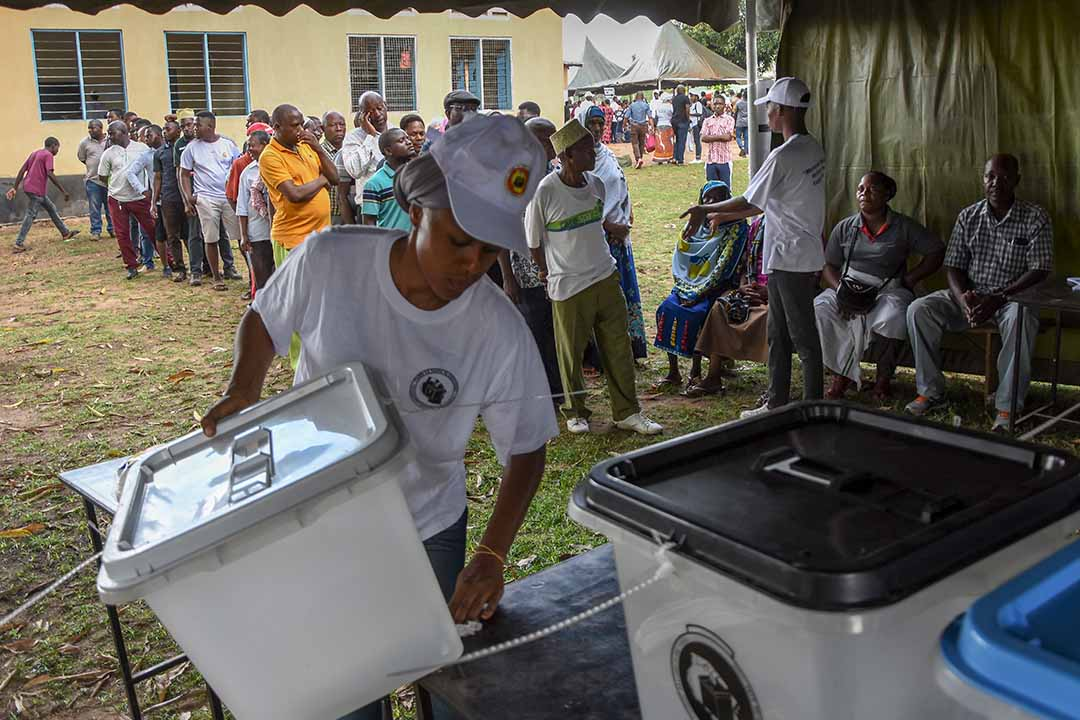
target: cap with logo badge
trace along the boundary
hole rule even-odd
[[[527,254],[523,215],[540,181],[546,173],[546,154],[530,131],[517,118],[506,116],[478,116],[468,122],[449,128],[443,138],[429,151],[443,173],[455,221],[469,235],[483,242]]]
[[[794,77],[784,77],[778,79],[772,86],[766,96],[755,100],[755,105],[762,105],[768,102],[795,108],[808,108],[810,104],[810,90],[804,82]]]

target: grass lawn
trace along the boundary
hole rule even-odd
[[[227,294],[165,282],[157,271],[127,283],[113,241],[89,242],[87,222],[74,222],[84,236],[64,244],[50,225],[37,224],[29,239],[32,251],[9,256],[15,227],[0,232],[0,416],[0,614],[12,608],[33,592],[89,554],[81,504],[56,482],[59,471],[124,456],[188,432],[224,387],[232,360],[232,336],[244,306],[241,283],[231,283]],[[107,719],[122,717],[124,701],[103,610],[97,599],[93,572],[88,571],[10,627],[0,628],[0,716]],[[649,443],[646,439],[613,431],[603,383],[592,386],[589,403],[597,412],[595,433],[580,438],[564,434],[551,444],[546,477],[509,560],[508,579],[523,577],[604,541],[566,518],[565,509],[572,489],[596,461]],[[655,309],[671,289],[670,254],[681,224],[677,216],[695,200],[704,176],[703,164],[627,170],[636,215],[633,239],[647,325],[653,328]],[[674,393],[656,394],[649,387],[666,372],[666,356],[655,350],[637,380],[646,412],[666,427],[669,438],[733,419],[739,410],[753,405],[765,386],[765,368],[744,362],[723,396],[690,401]],[[494,502],[501,471],[482,429],[476,433],[469,451],[470,542],[476,542]],[[171,676],[140,687],[144,706],[177,699],[155,718],[207,718],[197,671],[185,666]],[[177,651],[145,605],[133,604],[121,610],[135,670],[144,669]],[[950,385],[951,404],[935,417],[946,422],[957,416],[966,427],[988,428],[989,416],[974,378],[961,378]],[[268,391],[277,392],[289,386],[291,374],[279,361],[270,372]],[[912,375],[902,371],[897,384],[897,409],[913,395]],[[746,163],[740,159],[735,165],[735,193],[746,187]],[[1045,441],[1072,448],[1072,436],[1050,435]]]

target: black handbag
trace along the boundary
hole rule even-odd
[[[847,253],[840,281],[836,290],[836,297],[839,308],[842,313],[850,315],[864,315],[873,309],[880,291],[884,289],[899,273],[906,264],[906,260],[884,281],[879,285],[872,285],[861,282],[852,278],[847,275],[851,259],[858,240],[857,234]]]

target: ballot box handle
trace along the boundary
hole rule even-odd
[[[274,479],[275,471],[272,442],[272,434],[269,428],[259,426],[236,437],[232,442],[228,495],[230,504],[239,502],[271,487]]]

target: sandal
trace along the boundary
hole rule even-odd
[[[672,379],[668,377],[665,377],[653,383],[651,387],[655,391],[659,391],[674,387],[681,386],[682,382],[681,378],[677,379]]]
[[[214,282],[213,286],[213,290],[218,291],[227,291],[227,286],[223,281],[219,280]]]
[[[690,385],[680,394],[684,397],[691,399],[698,398],[720,394],[724,392],[724,388],[722,385],[718,387],[708,387],[700,385]]]

